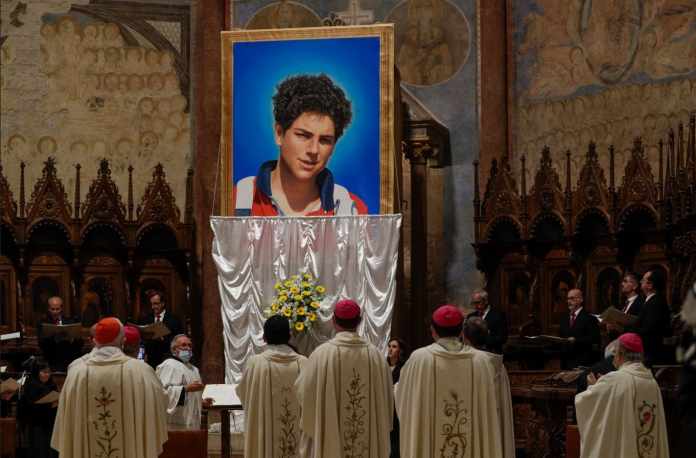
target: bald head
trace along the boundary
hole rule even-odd
[[[568,307],[571,313],[575,311],[582,306],[583,302],[583,292],[579,289],[575,288],[568,291],[567,299]]]
[[[57,320],[61,317],[63,309],[63,300],[57,296],[53,296],[48,299],[48,310],[47,308],[48,313],[53,320]]]

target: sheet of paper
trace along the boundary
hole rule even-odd
[[[56,391],[51,391],[43,397],[35,402],[35,404],[48,404],[56,402],[59,400],[59,393]]]
[[[8,366],[3,366],[1,367],[0,368],[0,373],[2,373],[6,372],[6,370]]]
[[[19,331],[17,332],[2,334],[0,336],[0,341],[2,341],[20,338],[21,334]]]
[[[236,385],[228,384],[209,384],[205,386],[202,396],[204,399],[209,398],[213,398],[213,406],[241,406],[241,402],[236,393]]]

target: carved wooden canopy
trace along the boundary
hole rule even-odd
[[[138,205],[137,215],[133,214],[134,205],[132,167],[129,167],[128,196],[127,207],[123,202],[120,192],[111,177],[109,162],[104,158],[100,163],[96,179],[91,183],[84,204],[80,199],[80,164],[75,165],[76,172],[74,201],[71,205],[63,183],[57,175],[55,158],[49,157],[45,162],[41,176],[35,184],[29,202],[25,205],[24,163],[20,163],[20,203],[16,203],[0,164],[0,223],[16,235],[16,242],[21,252],[29,243],[32,232],[37,228],[48,225],[56,227],[65,234],[74,251],[78,251],[84,236],[95,226],[108,226],[121,236],[124,245],[130,253],[137,245],[139,235],[145,228],[155,225],[166,225],[176,237],[178,250],[189,254],[193,248],[193,228],[191,215],[192,203],[192,170],[188,170],[186,196],[186,214],[183,221],[170,186],[167,182],[162,164],[158,164],[153,171],[153,177]],[[18,268],[24,262],[20,258]]]

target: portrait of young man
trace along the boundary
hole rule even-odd
[[[274,140],[279,150],[278,159],[262,162],[256,175],[243,178],[237,184],[235,191],[235,216],[290,216],[351,215],[368,214],[367,206],[360,197],[336,182],[327,164],[334,153],[339,140],[349,126],[353,116],[351,103],[343,90],[326,74],[304,74],[287,77],[277,87],[273,96]]]

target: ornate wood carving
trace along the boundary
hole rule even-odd
[[[560,181],[560,177],[553,166],[549,147],[544,147],[539,168],[536,173],[534,182],[530,194],[532,198],[530,203],[531,207],[530,216],[533,221],[539,213],[546,212],[554,212],[562,215],[563,207],[563,192]]]
[[[10,225],[13,224],[17,216],[17,203],[14,201],[12,193],[6,178],[3,172],[3,167],[0,162],[0,221],[4,222]]]
[[[508,161],[506,156],[503,156],[499,167],[495,159],[492,164],[490,175],[487,185],[482,206],[482,215],[488,222],[494,222],[497,217],[505,215],[516,215],[515,220],[520,213],[521,206],[519,192]]]
[[[590,143],[587,151],[585,163],[580,173],[576,191],[574,195],[573,206],[574,214],[581,214],[583,210],[594,207],[599,208],[608,209],[610,205],[609,193],[604,172],[600,165],[595,143]]]
[[[620,196],[620,206],[623,208],[635,203],[647,205],[654,209],[657,202],[657,188],[654,182],[654,177],[649,163],[645,157],[644,147],[640,138],[635,139],[630,159],[626,166],[622,186],[619,192]]]
[[[71,226],[72,218],[70,204],[64,187],[61,181],[57,176],[55,164],[55,158],[49,157],[45,163],[42,173],[42,177],[37,182],[32,193],[28,206],[27,215],[28,227],[30,227],[38,221],[43,219],[47,219],[60,222],[66,227]]]
[[[165,174],[162,164],[158,163],[153,173],[153,178],[146,189],[145,193],[136,212],[138,224],[142,226],[151,223],[163,223],[172,225],[174,227],[179,224],[180,218],[180,211],[176,205],[174,196],[169,185],[166,181]]]
[[[125,224],[126,220],[126,211],[117,187],[111,177],[111,171],[107,159],[101,159],[97,177],[90,186],[86,199],[84,210],[82,216],[82,223],[86,227],[95,222],[100,221],[109,221],[116,222],[121,225]]]

